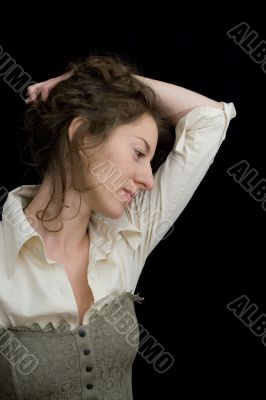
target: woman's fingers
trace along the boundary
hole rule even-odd
[[[41,82],[31,85],[27,88],[27,93],[28,97],[26,98],[25,102],[28,103],[35,100],[40,93],[41,97],[44,102],[48,97],[50,90],[58,83],[62,80],[68,79],[72,74],[71,72],[66,73],[66,74]]]
[[[42,82],[31,85],[27,88],[27,97],[25,101],[26,104],[35,100],[40,92],[41,90],[41,88]]]
[[[27,89],[27,94],[28,96],[25,102],[28,103],[35,100],[40,93],[41,97],[44,102],[48,97],[50,89],[54,86],[57,82],[55,78],[53,78],[46,81],[37,83],[29,86]]]

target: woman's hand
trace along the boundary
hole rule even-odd
[[[65,74],[58,77],[52,78],[48,80],[31,85],[27,88],[27,96],[28,96],[25,101],[26,104],[35,100],[40,93],[41,95],[41,100],[46,101],[50,91],[55,85],[61,81],[70,77],[72,73],[70,72]]]

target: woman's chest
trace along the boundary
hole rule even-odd
[[[17,260],[17,265],[12,280],[4,280],[0,294],[0,302],[3,314],[0,318],[3,322],[12,325],[29,324],[33,322],[39,322],[43,325],[51,321],[57,325],[63,317],[74,327],[76,326],[76,319],[78,315],[81,322],[85,314],[95,302],[111,293],[121,293],[125,291],[135,290],[135,273],[136,264],[128,259],[121,258],[121,253],[115,249],[106,255],[95,246],[87,257],[79,253],[76,258],[63,258],[57,261],[52,253],[47,255],[56,262],[45,264],[44,258],[39,256],[39,253],[21,252]]]
[[[69,280],[77,306],[79,318],[79,324],[82,324],[85,312],[89,309],[94,302],[94,298],[88,279],[88,259],[84,259],[82,264],[80,259],[78,264],[69,262],[64,263],[65,270]]]

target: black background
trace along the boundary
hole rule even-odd
[[[257,170],[260,178],[266,178],[265,157],[265,89],[266,75],[259,64],[255,63],[225,32],[244,21],[258,33],[259,39],[266,40],[265,21],[262,2],[252,2],[247,5],[226,0],[219,2],[176,2],[164,1],[157,4],[136,2],[112,3],[93,2],[58,3],[60,12],[53,5],[15,6],[1,10],[0,44],[35,81],[42,81],[61,74],[68,62],[97,50],[117,52],[140,66],[145,76],[183,86],[217,100],[234,103],[237,115],[230,123],[226,138],[207,174],[185,209],[176,222],[174,232],[159,243],[147,260],[136,291],[145,298],[142,305],[136,305],[139,322],[175,357],[175,363],[165,374],[159,374],[139,354],[135,361],[133,371],[134,400],[150,398],[157,399],[174,397],[189,398],[193,395],[214,399],[222,395],[234,395],[238,398],[250,392],[255,399],[255,393],[264,389],[266,346],[226,308],[227,303],[244,294],[258,306],[260,313],[266,313],[264,229],[266,214],[261,205],[227,174],[226,170],[243,159]],[[1,78],[0,83],[1,115],[1,185],[9,190],[29,182],[16,140],[25,106],[21,98]]]

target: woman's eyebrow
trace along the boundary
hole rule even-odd
[[[136,136],[134,136],[144,141],[144,142],[146,146],[146,148],[150,154],[151,151],[151,148],[147,141],[142,137]]]

